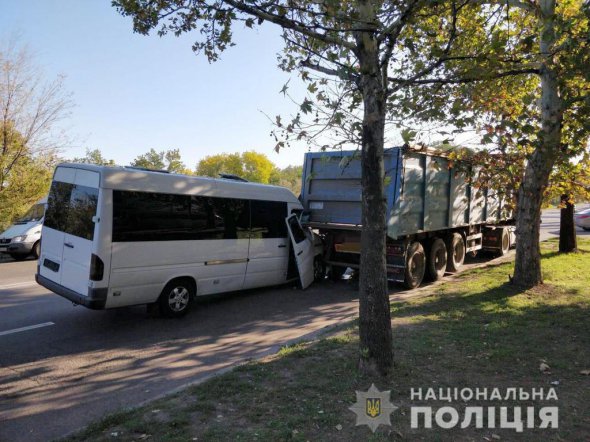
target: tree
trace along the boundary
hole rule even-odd
[[[62,77],[49,81],[33,60],[26,49],[18,49],[14,46],[6,45],[0,52],[0,224],[5,224],[23,213],[34,202],[46,193],[50,181],[51,169],[55,164],[57,150],[62,147],[66,141],[56,125],[67,116],[72,103],[64,90]]]
[[[14,220],[25,214],[31,205],[47,194],[51,181],[54,168],[59,161],[55,155],[47,153],[40,153],[34,157],[28,156],[23,156],[19,160],[13,167],[4,184],[2,191],[0,191],[0,232],[9,226]]]
[[[277,167],[270,161],[266,155],[252,151],[248,151],[243,153],[219,154],[205,157],[197,163],[196,174],[198,175],[216,177],[223,173],[236,175],[241,177],[250,181],[269,184],[278,171]]]
[[[91,164],[107,166],[114,166],[116,165],[113,159],[108,159],[104,158],[100,150],[96,149],[91,150],[87,148],[86,153],[84,157],[77,157],[70,160],[75,163]]]
[[[586,150],[581,156],[558,162],[555,166],[549,181],[549,185],[545,195],[545,201],[549,201],[554,200],[559,201],[560,215],[559,252],[566,253],[577,251],[577,241],[574,220],[574,203],[577,201],[587,201],[590,197],[590,151]]]
[[[169,172],[186,174],[190,172],[181,160],[179,149],[173,149],[166,151],[162,151],[158,152],[153,148],[146,153],[137,157],[131,164],[131,166],[157,170],[165,170]]]
[[[232,26],[240,22],[250,29],[267,21],[282,28],[285,47],[279,65],[287,71],[299,70],[303,79],[309,81],[308,90],[311,95],[300,104],[300,114],[309,115],[315,122],[314,103],[325,104],[325,127],[341,127],[348,118],[341,105],[346,101],[354,117],[358,116],[357,108],[362,107],[362,117],[346,127],[345,134],[361,142],[362,225],[359,318],[360,350],[359,366],[363,371],[385,373],[391,370],[393,363],[391,324],[385,255],[386,209],[384,189],[384,169],[383,156],[386,116],[395,106],[396,92],[432,71],[448,52],[455,38],[455,17],[463,6],[454,2],[436,4],[436,15],[445,17],[437,30],[439,50],[421,72],[394,85],[390,83],[389,70],[400,64],[393,56],[400,47],[400,36],[408,24],[415,24],[432,14],[431,3],[424,0],[409,0],[397,2],[378,2],[373,0],[313,2],[305,0],[269,0],[181,1],[116,0],[112,1],[121,14],[132,16],[135,31],[146,35],[156,27],[161,36],[169,32],[179,35],[195,30],[200,37],[193,46],[194,51],[203,51],[210,61],[217,60],[221,52],[232,45]],[[301,119],[298,114],[286,128],[287,133],[297,128]],[[340,88],[342,94],[334,100],[330,96],[330,88]],[[298,137],[306,137],[305,131],[299,131]]]
[[[301,192],[302,181],[302,166],[288,166],[280,170],[277,168],[273,173],[270,179],[270,184],[276,185],[289,188],[294,194],[298,196]]]

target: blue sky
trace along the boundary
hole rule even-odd
[[[216,153],[255,150],[267,154],[272,161],[282,167],[302,163],[306,145],[292,146],[278,154],[273,151],[275,141],[269,136],[272,126],[262,112],[272,116],[277,114],[288,115],[295,111],[294,104],[278,92],[290,76],[276,68],[276,53],[283,47],[278,30],[270,26],[258,30],[236,29],[235,36],[236,46],[226,51],[218,62],[209,64],[205,57],[195,55],[191,49],[193,40],[190,35],[179,38],[135,35],[132,31],[131,20],[118,14],[107,0],[0,0],[0,39],[18,38],[19,44],[28,46],[49,78],[64,73],[66,89],[72,93],[75,106],[70,117],[62,124],[75,142],[62,153],[67,157],[83,155],[85,147],[100,149],[107,158],[113,158],[117,163],[127,164],[134,158],[152,148],[161,150],[178,147],[187,166],[193,168],[200,158]],[[301,95],[304,88],[293,74],[289,89]]]

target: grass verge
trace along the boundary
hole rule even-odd
[[[590,377],[586,374],[590,367],[590,241],[579,239],[579,253],[559,256],[555,240],[543,244],[544,286],[524,292],[508,284],[508,274],[512,274],[512,263],[470,271],[449,282],[433,287],[430,296],[392,303],[394,345],[396,368],[389,378],[367,378],[357,371],[358,339],[356,325],[329,338],[284,348],[275,356],[247,364],[195,387],[142,408],[109,416],[69,440],[231,441],[326,440],[340,441],[423,440],[427,441],[528,440],[590,441]],[[455,406],[462,420],[466,406],[520,406],[526,423],[525,407],[559,406],[559,428],[555,429],[497,429],[483,428],[475,428],[475,422],[463,430],[460,425],[448,430],[437,428],[410,428],[410,407],[418,405],[434,407]],[[499,388],[504,397],[507,388],[545,389],[555,388],[558,401],[504,399],[500,401],[411,401],[411,388],[425,390],[442,388]],[[381,390],[391,390],[391,402],[399,407],[392,416],[392,426],[380,426],[374,434],[365,426],[355,426],[355,415],[348,409],[356,400],[355,390],[366,390],[373,383]]]

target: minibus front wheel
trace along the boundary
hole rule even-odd
[[[182,317],[188,312],[195,296],[195,282],[188,278],[179,278],[169,282],[164,288],[160,296],[159,301],[160,310],[163,316],[170,317]]]

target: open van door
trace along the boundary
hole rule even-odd
[[[301,284],[303,289],[307,288],[314,280],[314,271],[313,267],[314,261],[314,247],[312,239],[302,227],[296,215],[294,214],[286,218],[286,222],[294,252],[295,258],[299,273]]]

